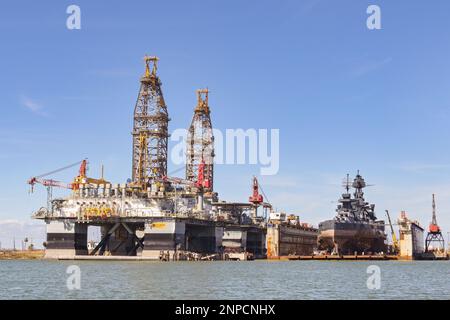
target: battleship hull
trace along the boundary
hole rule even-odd
[[[336,251],[340,254],[367,254],[386,252],[387,250],[384,222],[340,222],[333,220],[328,220],[319,224],[319,229],[318,246],[319,250],[325,250],[331,252]]]

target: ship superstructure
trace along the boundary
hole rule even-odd
[[[347,174],[347,179],[344,185],[346,192],[341,195],[336,211],[337,213],[334,219],[325,221],[319,224],[319,249],[324,250],[338,254],[357,254],[386,252],[386,238],[384,221],[378,221],[375,215],[375,205],[365,201],[363,189],[367,186],[365,180],[358,172],[351,185]],[[353,194],[349,193],[352,187],[354,190]]]

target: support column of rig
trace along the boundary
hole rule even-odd
[[[145,73],[140,80],[141,84],[139,93],[134,112],[133,140],[132,169],[132,180],[135,185],[140,186],[143,190],[147,189],[153,180],[162,178],[167,175],[168,127],[169,117],[161,89],[161,82],[156,73],[158,58],[154,56],[145,56]]]
[[[213,192],[213,181],[214,139],[210,114],[210,110],[208,102],[208,89],[199,89],[197,92],[198,101],[196,106],[191,124],[189,128],[187,139],[186,164],[186,179],[195,182],[199,181],[199,167],[202,166],[203,177],[201,178],[205,181],[209,181],[208,186],[204,187],[204,192]]]

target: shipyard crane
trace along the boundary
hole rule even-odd
[[[393,244],[394,253],[398,253],[399,251],[399,245],[397,237],[393,227],[389,213],[388,209],[387,211],[386,209],[385,211],[387,215],[388,220],[391,231],[391,233]]]
[[[254,206],[254,208],[252,214],[253,214],[252,218],[255,219],[257,216],[257,211],[260,204],[263,203],[263,197],[259,192],[259,187],[257,178],[254,175],[253,180],[253,184],[252,188],[253,188],[252,194],[249,198],[249,202],[253,204]]]
[[[440,248],[444,249],[445,248],[444,239],[440,228],[437,223],[436,214],[435,194],[432,194],[432,220],[429,226],[429,231],[426,238],[425,243],[425,251],[428,252],[430,251],[430,244],[434,243],[434,242],[438,244]]]

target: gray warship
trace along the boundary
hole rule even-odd
[[[319,250],[324,250],[331,253],[344,255],[355,254],[375,254],[387,251],[385,228],[385,222],[377,220],[375,213],[375,205],[365,201],[363,189],[367,186],[365,180],[358,172],[350,186],[349,175],[344,185],[347,192],[343,193],[336,210],[337,214],[334,219],[324,221],[319,224],[319,229],[318,246]],[[351,187],[355,189],[353,196],[350,192]]]

